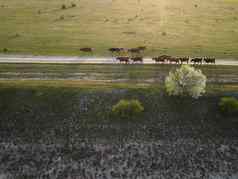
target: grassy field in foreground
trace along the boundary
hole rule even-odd
[[[7,135],[11,140],[13,136],[23,137],[26,140],[36,140],[47,137],[62,138],[61,135],[66,135],[68,126],[73,129],[71,135],[75,135],[80,132],[81,137],[85,136],[87,137],[104,138],[107,134],[112,132],[111,137],[113,138],[121,135],[126,138],[130,138],[130,134],[136,135],[140,138],[146,138],[153,134],[145,132],[142,126],[149,127],[153,131],[158,129],[163,130],[175,130],[173,125],[178,125],[188,132],[190,137],[198,135],[193,130],[202,130],[202,136],[208,134],[209,136],[212,132],[223,130],[220,122],[227,121],[223,127],[227,125],[232,128],[236,128],[235,124],[230,126],[229,118],[226,118],[219,113],[218,107],[218,103],[221,96],[238,96],[238,84],[226,85],[208,85],[207,90],[207,94],[197,100],[189,97],[171,97],[166,94],[163,86],[153,85],[141,86],[140,84],[126,83],[98,83],[78,81],[60,80],[53,80],[49,81],[43,80],[28,80],[24,81],[18,80],[1,81],[0,82],[0,137]],[[113,105],[117,103],[121,99],[137,99],[141,101],[145,109],[143,113],[134,120],[127,120],[117,121],[117,116],[112,115],[111,110]],[[172,136],[159,132],[155,132],[153,137],[158,137],[157,134],[167,138]],[[169,121],[168,129],[163,129],[161,125]],[[194,127],[192,131],[186,128],[188,124]],[[129,126],[135,126],[134,130],[129,131]],[[114,133],[110,130],[117,128],[118,132]],[[217,133],[217,135],[223,135],[223,133]],[[206,128],[211,128],[206,132]],[[90,132],[91,128],[95,132]],[[180,133],[185,137],[185,133]],[[206,125],[203,124],[205,119]],[[27,136],[31,134],[30,138]]]
[[[209,179],[220,178],[237,178],[238,156],[238,125],[236,116],[225,116],[220,113],[218,105],[221,97],[226,96],[238,97],[238,91],[237,72],[235,67],[212,67],[204,66],[202,70],[215,80],[208,83],[206,95],[196,100],[189,97],[171,97],[166,94],[160,77],[175,67],[149,65],[129,66],[105,65],[90,65],[0,64],[0,177],[7,179],[37,178],[41,179],[50,178],[69,178],[112,179],[121,176],[125,178],[163,178],[167,179],[176,178],[180,179],[201,178]],[[138,99],[144,107],[143,113],[132,119],[124,119],[112,113],[112,106],[122,99]],[[87,77],[91,75],[96,79],[67,79],[71,74],[84,73]],[[152,77],[159,78],[158,82],[145,82]],[[123,78],[128,81],[112,81],[118,78],[118,73]],[[44,73],[45,79],[37,78]],[[221,81],[228,78],[232,81]],[[95,75],[95,71],[101,75]],[[3,80],[4,74],[7,79]]]
[[[150,56],[160,54],[202,56],[231,57],[235,58],[238,57],[238,16],[238,2],[234,0],[211,0],[207,1],[189,0],[181,0],[177,1],[169,0],[148,0],[144,1],[140,0],[72,0],[50,0],[52,1],[42,0],[38,1],[34,0],[0,0],[0,52],[5,48],[9,49],[8,53],[44,55],[86,55],[79,52],[79,48],[88,46],[96,49],[93,55],[100,56],[105,56],[110,55],[106,50],[111,47],[124,47],[126,48],[144,45],[148,47],[145,55]],[[76,7],[70,7],[72,2],[76,4]],[[66,9],[62,9],[62,4],[66,4]]]

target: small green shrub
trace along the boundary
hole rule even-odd
[[[3,52],[6,53],[9,51],[7,48],[3,48]]]
[[[166,36],[168,34],[166,32],[162,32],[162,36]]]
[[[238,113],[238,100],[236,98],[232,97],[223,97],[222,99],[221,97],[219,104],[219,108],[222,114],[231,116],[232,115],[237,115]]]
[[[119,102],[112,107],[112,110],[113,114],[120,118],[125,119],[131,119],[138,116],[140,114],[144,111],[144,108],[140,101],[136,100],[120,100]]]
[[[72,8],[77,6],[76,5],[75,3],[71,3],[71,6]]]
[[[64,15],[61,15],[59,19],[62,20],[64,20],[64,18],[65,20]]]
[[[62,10],[66,9],[66,5],[64,4],[62,4],[61,8]]]

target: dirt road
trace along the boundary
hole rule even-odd
[[[0,55],[0,63],[73,63],[92,64],[110,64],[119,63],[115,58],[111,57],[112,58],[107,57],[103,58],[104,57],[76,57],[54,56],[39,56],[19,55]],[[238,66],[238,60],[234,59],[217,59],[216,61],[216,65],[233,65]],[[143,64],[154,64],[155,62],[150,58],[145,58],[143,62]]]

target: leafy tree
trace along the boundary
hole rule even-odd
[[[205,93],[206,81],[206,77],[201,71],[194,68],[189,65],[182,65],[181,67],[173,72],[170,72],[168,76],[166,77],[165,82],[165,86],[166,90],[169,95],[182,96],[190,96],[197,99],[198,98],[204,93]]]

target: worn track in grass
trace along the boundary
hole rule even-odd
[[[159,84],[163,83],[166,76],[168,75],[169,71],[176,69],[180,65],[168,65],[156,64],[158,65],[150,64],[143,65],[137,64],[130,65],[116,64],[33,64],[27,63],[27,64],[2,63],[0,66],[0,79],[3,80],[70,80],[80,81],[103,82],[126,83],[131,82],[149,84]],[[201,69],[203,73],[207,76],[209,83],[238,83],[238,73],[237,66],[217,65],[197,65],[194,67]]]

